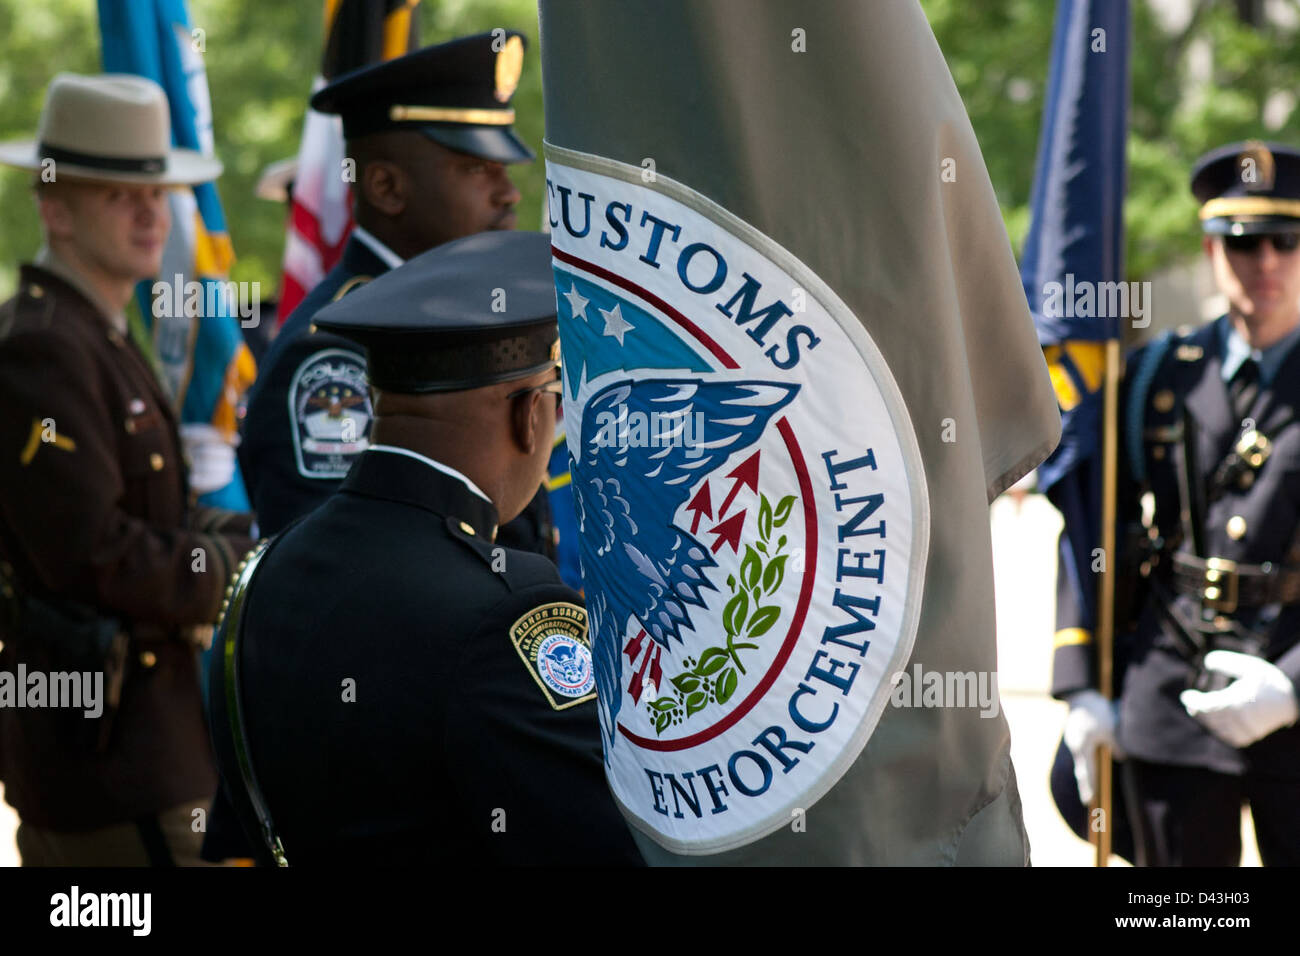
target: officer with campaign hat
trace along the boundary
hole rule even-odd
[[[451,240],[482,231],[513,229],[519,193],[506,173],[506,165],[533,160],[533,154],[512,129],[515,113],[510,103],[523,66],[524,37],[507,31],[461,38],[341,75],[312,96],[313,109],[341,116],[348,158],[356,163],[353,196],[355,225],[338,263],[291,314],[272,343],[250,395],[240,451],[246,482],[263,531],[273,534],[329,497],[368,444],[373,415],[359,345],[313,325],[318,310],[413,256]],[[547,553],[553,545],[546,495],[539,492],[524,516],[502,534],[512,543]]]
[[[560,388],[556,308],[548,237],[535,233],[489,231],[429,250],[318,313],[317,326],[364,346],[375,399],[371,440],[336,494],[258,551],[241,570],[217,639],[226,667],[213,670],[213,730],[222,778],[247,831],[289,864],[530,863],[638,863],[640,859],[606,786],[600,754],[593,667],[582,599],[540,555],[500,546],[497,529],[526,507],[549,457]]]
[[[1107,741],[1126,757],[1121,775],[1139,865],[1236,865],[1240,859],[1240,810],[1244,800],[1251,806],[1261,859],[1267,865],[1297,865],[1300,854],[1300,704],[1300,328],[1300,150],[1253,140],[1216,149],[1197,162],[1190,186],[1201,204],[1203,247],[1229,311],[1211,324],[1159,337],[1128,359],[1121,402],[1120,512],[1126,543],[1119,574],[1143,582],[1126,618],[1117,619],[1117,667],[1125,663],[1117,709],[1097,695],[1091,634],[1077,626],[1081,609],[1072,605],[1070,588],[1061,589],[1053,692],[1071,702],[1066,731],[1086,801],[1092,789],[1095,744]],[[1146,491],[1153,495],[1154,513],[1144,524],[1140,501]]]

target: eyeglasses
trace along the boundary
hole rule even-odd
[[[1224,246],[1230,251],[1252,253],[1257,251],[1264,240],[1269,240],[1277,253],[1282,254],[1293,252],[1300,247],[1300,233],[1291,232],[1285,233],[1234,235],[1223,235]]]
[[[557,397],[557,402],[562,399],[563,386],[562,379],[558,378],[550,382],[542,385],[534,386],[518,390],[507,395],[505,400],[512,400],[517,397],[536,391],[552,394]]]

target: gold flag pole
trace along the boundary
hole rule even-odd
[[[1104,560],[1098,584],[1096,635],[1099,691],[1108,702],[1113,696],[1113,664],[1115,584],[1114,571],[1117,562],[1115,532],[1117,507],[1118,409],[1121,350],[1119,338],[1106,341],[1103,404],[1102,465],[1102,489],[1100,543]],[[1097,781],[1090,823],[1091,840],[1096,850],[1095,866],[1107,867],[1111,853],[1112,793],[1113,789],[1111,749],[1104,744],[1097,747]]]

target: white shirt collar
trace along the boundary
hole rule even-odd
[[[359,225],[354,225],[351,235],[367,247],[376,255],[391,269],[395,269],[402,265],[405,260],[399,256],[383,243]]]
[[[433,459],[405,448],[381,444],[372,444],[368,446],[368,451],[383,451],[403,455],[420,461],[440,472],[460,481],[466,485],[468,489],[495,507],[492,501],[475,483],[462,473]]]

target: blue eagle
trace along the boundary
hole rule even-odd
[[[602,727],[611,744],[624,692],[622,668],[623,638],[630,617],[660,648],[670,648],[670,638],[682,643],[681,630],[693,628],[689,607],[706,607],[703,592],[717,589],[706,575],[717,564],[706,545],[673,520],[696,484],[735,454],[757,442],[775,415],[793,400],[800,386],[764,381],[712,382],[690,379],[654,379],[618,382],[601,389],[584,408],[579,448],[572,464],[572,484],[580,533],[580,548]]]

